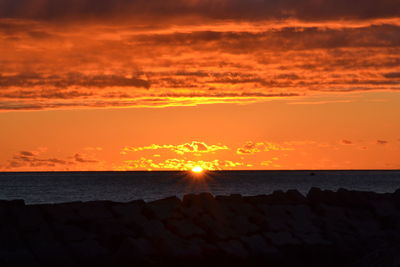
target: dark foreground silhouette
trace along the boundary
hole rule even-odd
[[[106,201],[63,203],[65,204],[25,205],[22,200],[0,201],[0,266],[190,266],[369,266],[392,267],[400,265],[400,189],[394,193],[380,194],[369,192],[348,191],[343,189],[333,192],[312,188],[306,197],[293,189],[287,192],[277,191],[270,195],[244,197],[237,195],[215,197],[208,193],[196,195],[186,195],[183,200],[173,197],[148,203],[140,200],[127,203],[118,203]]]

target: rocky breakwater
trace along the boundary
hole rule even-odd
[[[224,264],[241,266],[399,266],[400,236],[400,189],[394,193],[381,194],[340,189],[336,192],[312,188],[306,197],[294,190],[285,192],[277,191],[270,195],[248,196],[235,195],[215,197],[208,193],[184,196],[183,200],[173,197],[147,203],[141,200],[125,203],[103,201],[37,205],[25,205],[23,201],[0,201],[0,266],[7,266],[118,266],[158,266],[190,264],[196,266]]]

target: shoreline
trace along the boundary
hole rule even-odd
[[[28,264],[35,266],[131,266],[135,263],[140,265],[159,266],[186,264],[195,266],[225,264],[240,266],[393,266],[400,263],[400,258],[395,251],[400,251],[400,188],[393,193],[382,193],[342,190],[333,191],[312,188],[305,197],[296,190],[278,191],[268,195],[246,196],[235,194],[228,196],[216,196],[206,193],[184,195],[182,200],[175,196],[150,202],[139,200],[123,203],[108,201],[99,201],[25,205],[23,200],[0,200],[0,266],[16,266]]]

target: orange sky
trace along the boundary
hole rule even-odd
[[[167,1],[121,0],[105,1],[83,0],[0,0],[0,171],[95,170],[138,170],[189,169],[197,165],[210,169],[399,169],[400,162],[400,6],[396,0],[347,1],[343,0],[264,0],[171,0]]]

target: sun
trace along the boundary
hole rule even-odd
[[[203,168],[199,166],[194,166],[196,167],[193,167],[191,171],[194,173],[195,173],[199,174],[203,172],[205,170]]]

